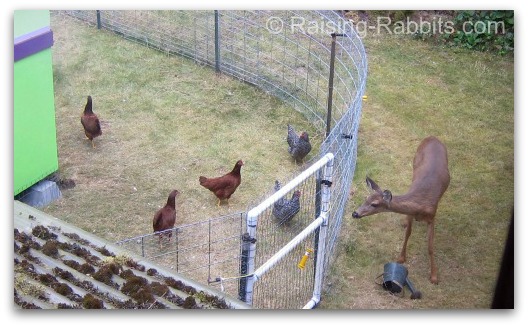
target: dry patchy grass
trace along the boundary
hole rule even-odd
[[[77,183],[75,188],[63,191],[63,197],[46,208],[46,212],[107,239],[115,241],[152,232],[152,218],[157,209],[164,205],[170,191],[174,188],[182,193],[177,199],[177,226],[244,210],[271,191],[276,178],[284,181],[303,169],[300,165],[295,165],[287,153],[286,124],[291,123],[299,130],[307,130],[312,136],[313,149],[310,157],[316,155],[321,138],[303,116],[275,98],[239,81],[216,75],[212,69],[183,58],[170,56],[125,40],[107,31],[100,31],[68,16],[53,14],[52,20],[55,42],[53,49],[57,134],[59,150],[59,171],[61,178],[71,178]],[[240,158],[246,163],[242,168],[242,183],[230,200],[228,205],[216,206],[217,200],[211,192],[199,185],[198,176],[214,177],[227,173]],[[79,120],[88,94],[93,97],[93,110],[101,118],[103,135],[95,139],[96,150],[85,137]]]

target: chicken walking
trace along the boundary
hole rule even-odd
[[[87,138],[91,141],[93,149],[95,146],[93,139],[98,136],[102,135],[102,131],[101,129],[100,122],[97,115],[92,111],[92,97],[88,96],[86,105],[82,115],[81,116],[81,122],[84,128],[85,134]]]
[[[159,244],[161,249],[161,242],[163,237],[167,236],[169,243],[172,236],[172,229],[175,225],[176,217],[175,198],[179,195],[179,191],[173,190],[169,195],[166,203],[164,207],[158,210],[155,214],[153,220],[153,229],[155,233],[158,233],[159,237]]]
[[[214,178],[209,178],[202,176],[199,177],[199,181],[202,186],[213,192],[218,199],[219,200],[217,206],[220,206],[222,200],[226,200],[228,204],[229,199],[241,183],[241,168],[244,164],[242,160],[238,160],[234,167],[232,171],[222,176]]]

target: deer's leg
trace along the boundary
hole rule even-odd
[[[434,258],[434,221],[428,223],[428,250],[430,258],[430,265],[431,269],[430,278],[431,283],[436,284],[438,284],[437,269]]]
[[[405,237],[401,252],[399,257],[397,261],[399,263],[404,263],[406,260],[406,251],[407,243],[412,231],[413,216],[408,215],[406,218],[407,219],[406,224],[406,228]]]

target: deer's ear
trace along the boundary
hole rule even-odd
[[[383,200],[388,203],[390,203],[392,199],[392,195],[391,191],[387,190],[386,190],[384,191],[383,192]]]
[[[379,193],[383,193],[382,192],[379,186],[371,179],[367,176],[366,179],[366,183],[368,187],[375,191]]]

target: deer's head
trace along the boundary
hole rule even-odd
[[[368,177],[366,177],[366,183],[369,188],[375,192],[370,194],[362,205],[352,214],[353,218],[360,218],[382,212],[389,211],[390,203],[392,199],[392,193],[388,190],[382,191],[380,187],[371,179]]]

